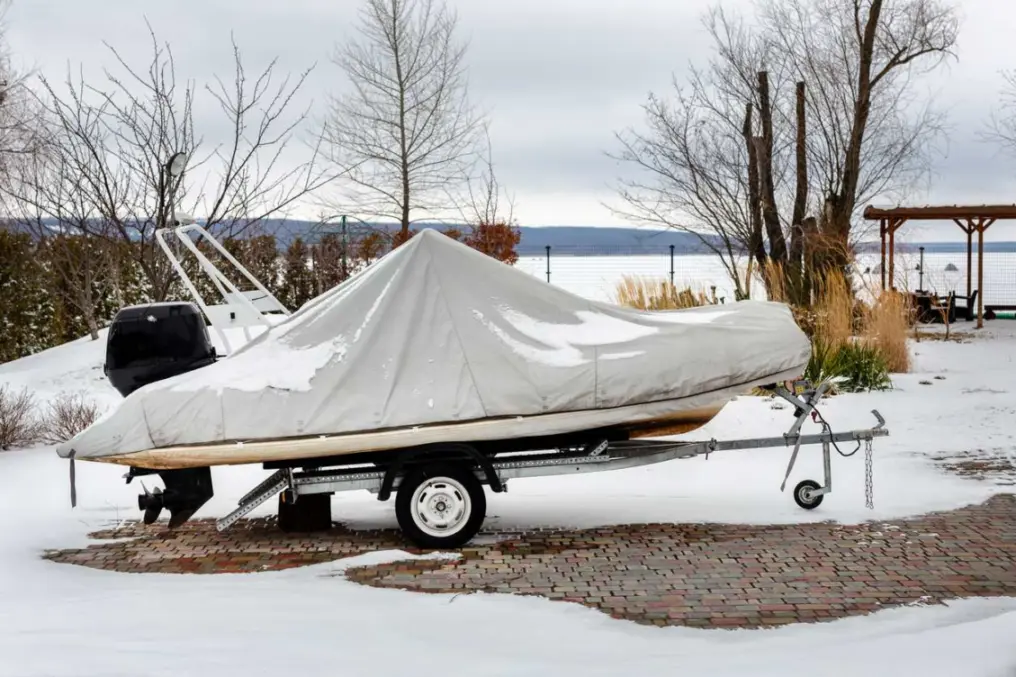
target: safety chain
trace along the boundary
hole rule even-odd
[[[866,507],[873,510],[873,497],[872,458],[872,439],[868,438],[865,443],[865,487]]]

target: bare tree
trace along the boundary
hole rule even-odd
[[[708,13],[705,20],[715,51],[706,68],[691,68],[686,86],[677,86],[673,104],[653,94],[645,108],[648,131],[618,135],[623,149],[616,157],[640,170],[637,177],[623,181],[619,191],[624,207],[615,211],[630,218],[693,232],[722,259],[739,295],[746,293],[735,262],[747,251],[755,261],[789,262],[788,280],[801,290],[806,286],[798,269],[802,259],[818,260],[804,250],[825,243],[825,264],[845,264],[857,206],[876,197],[903,193],[927,173],[932,146],[941,130],[941,118],[927,102],[917,101],[913,85],[919,75],[939,65],[956,40],[956,20],[952,10],[935,0],[757,0],[755,21],[750,24],[717,8]]]
[[[463,223],[470,227],[474,227],[484,224],[490,225],[499,223],[514,224],[515,196],[507,194],[497,177],[494,167],[492,148],[487,125],[484,125],[484,137],[485,153],[476,160],[480,168],[478,176],[472,171],[463,172],[462,193],[458,195],[449,192],[450,203],[457,205],[457,211]]]
[[[816,169],[813,189],[822,199],[820,226],[833,263],[844,265],[851,242],[852,225],[858,206],[877,198],[901,197],[928,173],[934,143],[942,131],[943,116],[927,100],[922,102],[915,96],[914,85],[920,76],[938,67],[952,52],[958,33],[958,21],[954,8],[939,0],[760,0],[760,29],[775,42],[778,54],[784,54],[796,77],[807,82],[812,95],[807,99],[812,132],[808,134],[809,160]]]
[[[22,229],[31,233],[38,243],[37,251],[46,263],[50,279],[49,291],[71,311],[81,316],[93,341],[98,339],[100,307],[104,299],[117,283],[118,251],[110,237],[113,231],[110,223],[101,217],[95,219],[86,178],[79,170],[89,157],[72,157],[83,148],[72,143],[61,145],[69,141],[59,126],[46,127],[40,124],[45,140],[38,153],[23,156],[7,167],[17,166],[12,175],[15,180],[6,192],[18,199],[9,200],[10,216]]]
[[[352,90],[335,98],[325,124],[325,135],[332,161],[348,174],[342,203],[364,218],[396,220],[399,224],[398,241],[407,240],[415,214],[440,212],[451,207],[447,198],[448,188],[461,181],[463,170],[472,163],[481,130],[480,117],[469,104],[464,63],[466,45],[455,40],[456,14],[437,0],[367,0],[361,15],[362,40],[349,42],[335,52],[334,61],[348,76]]]
[[[31,74],[14,68],[6,36],[5,16],[11,5],[11,0],[0,0],[0,185],[9,183],[12,179],[13,167],[38,154],[44,141],[39,124],[39,107],[28,86]]]
[[[133,249],[155,300],[167,299],[174,287],[173,271],[155,244],[155,231],[170,225],[171,215],[189,196],[194,213],[204,216],[206,227],[224,236],[238,236],[246,229],[280,213],[336,177],[319,168],[317,146],[312,147],[311,157],[289,169],[280,169],[280,161],[298,126],[306,119],[307,111],[287,117],[294,97],[308,75],[305,71],[292,84],[287,76],[277,83],[274,60],[251,81],[246,72],[239,48],[233,43],[235,73],[230,87],[217,78],[203,90],[216,100],[230,128],[230,137],[202,154],[203,141],[195,136],[193,114],[195,92],[192,84],[178,88],[172,51],[151,32],[152,57],[144,70],[133,67],[109,44],[121,72],[105,71],[105,82],[91,85],[81,73],[75,78],[68,74],[63,95],[44,77],[41,99],[51,120],[56,140],[49,147],[59,165],[76,176],[93,219],[80,225],[81,232],[138,243]],[[188,153],[192,159],[188,170],[206,167],[215,185],[189,190],[182,177],[171,178],[166,161],[176,152]],[[39,188],[30,177],[23,177],[13,195],[21,201]]]
[[[1016,70],[1007,70],[1002,72],[1003,85],[999,94],[1000,103],[996,109],[991,112],[987,128],[979,133],[983,140],[999,145],[1010,154],[1016,155]]]
[[[763,191],[759,150],[764,153],[774,201],[784,196],[788,139],[785,124],[773,125],[766,144],[761,133],[763,101],[759,88],[759,71],[778,60],[771,54],[772,45],[738,20],[730,20],[719,10],[712,10],[704,19],[717,53],[702,67],[690,66],[687,84],[673,82],[674,94],[672,102],[652,92],[644,106],[646,131],[630,129],[616,135],[621,147],[612,157],[633,167],[636,174],[619,182],[620,207],[610,207],[620,216],[640,222],[677,229],[696,236],[705,249],[718,256],[734,286],[737,299],[749,296],[751,276],[742,263],[753,261],[761,266],[768,258],[763,227]],[[769,99],[778,99],[786,77],[782,71],[770,69],[766,76]],[[772,219],[772,205],[765,210]]]

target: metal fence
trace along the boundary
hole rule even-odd
[[[624,275],[670,280],[680,288],[688,287],[728,301],[734,298],[732,280],[716,254],[684,253],[668,247],[612,247],[580,245],[552,245],[539,254],[532,249],[524,250],[516,264],[518,268],[560,287],[589,298],[612,302]],[[923,252],[923,270],[921,270],[922,253],[916,244],[896,252],[894,274],[897,289],[930,289],[943,294],[950,290],[965,295],[967,281],[965,245],[962,250]],[[991,250],[985,252],[983,260],[984,303],[1016,304],[1016,243],[992,243]],[[880,252],[868,248],[858,254],[855,273],[859,283],[876,290],[880,284]],[[975,250],[972,260],[972,284],[977,289],[977,256]],[[759,282],[752,286],[753,298],[764,298],[764,290]],[[747,258],[738,261],[740,270],[745,270]]]

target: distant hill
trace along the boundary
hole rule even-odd
[[[550,245],[552,256],[573,255],[667,255],[672,244],[675,254],[707,254],[711,252],[698,237],[690,233],[674,230],[625,227],[606,227],[564,225],[522,226],[518,253],[523,256],[543,256]],[[317,222],[293,220],[269,219],[259,223],[259,230],[275,234],[281,250],[285,248],[298,236],[307,241],[315,241],[326,232],[339,232],[338,224],[330,225],[326,231]],[[896,243],[897,253],[915,252],[924,245],[926,253],[966,253],[966,243],[959,241],[947,242],[918,242]],[[984,242],[984,252],[1016,252],[1016,242]],[[858,249],[865,252],[878,252],[881,246],[878,241],[859,242]],[[456,224],[418,223],[414,227],[444,230]],[[369,226],[350,220],[347,231],[351,234],[361,232]],[[370,224],[370,228],[393,230],[394,224]],[[716,236],[706,236],[709,241],[718,242]],[[12,228],[10,224],[0,223],[0,227]]]
[[[674,245],[676,253],[705,253],[709,251],[697,236],[674,230],[655,230],[636,228],[556,225],[552,226],[520,226],[521,236],[518,251],[520,255],[529,256],[544,254],[547,246],[551,246],[553,255],[623,254],[656,253],[669,252],[670,245]],[[312,222],[296,221],[271,221],[264,224],[265,231],[274,233],[283,248],[297,236],[310,240],[316,239],[323,231]],[[455,224],[415,223],[414,228],[433,228],[439,230],[455,227]],[[350,232],[365,227],[351,222],[347,226]],[[385,223],[370,226],[389,230],[394,227]],[[338,225],[329,226],[330,232],[338,232]]]

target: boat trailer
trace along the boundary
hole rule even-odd
[[[481,484],[486,483],[495,492],[506,491],[509,479],[616,470],[711,454],[717,451],[793,447],[781,488],[784,492],[802,445],[822,445],[824,476],[822,484],[808,478],[795,485],[793,498],[801,508],[813,510],[832,489],[831,450],[849,458],[865,445],[865,492],[867,508],[873,508],[872,483],[872,439],[888,435],[884,420],[877,410],[871,410],[878,424],[866,429],[835,433],[815,407],[832,386],[829,380],[812,389],[775,385],[764,388],[793,405],[795,421],[787,432],[777,437],[722,440],[684,441],[652,438],[613,440],[606,438],[591,443],[544,452],[523,451],[500,454],[493,458],[481,455],[468,445],[448,445],[440,448],[453,458],[435,458],[432,452],[420,459],[398,457],[386,467],[369,464],[338,464],[333,467],[298,471],[289,466],[276,471],[244,496],[235,510],[216,522],[217,530],[224,530],[280,492],[280,525],[313,523],[319,529],[331,527],[329,495],[339,491],[366,490],[386,501],[394,490],[398,490],[396,513],[404,534],[422,547],[458,547],[472,538],[481,526],[486,508]],[[801,435],[801,428],[809,417],[821,425],[821,433]],[[837,446],[842,442],[858,445],[846,453]],[[297,516],[303,504],[304,517]]]

